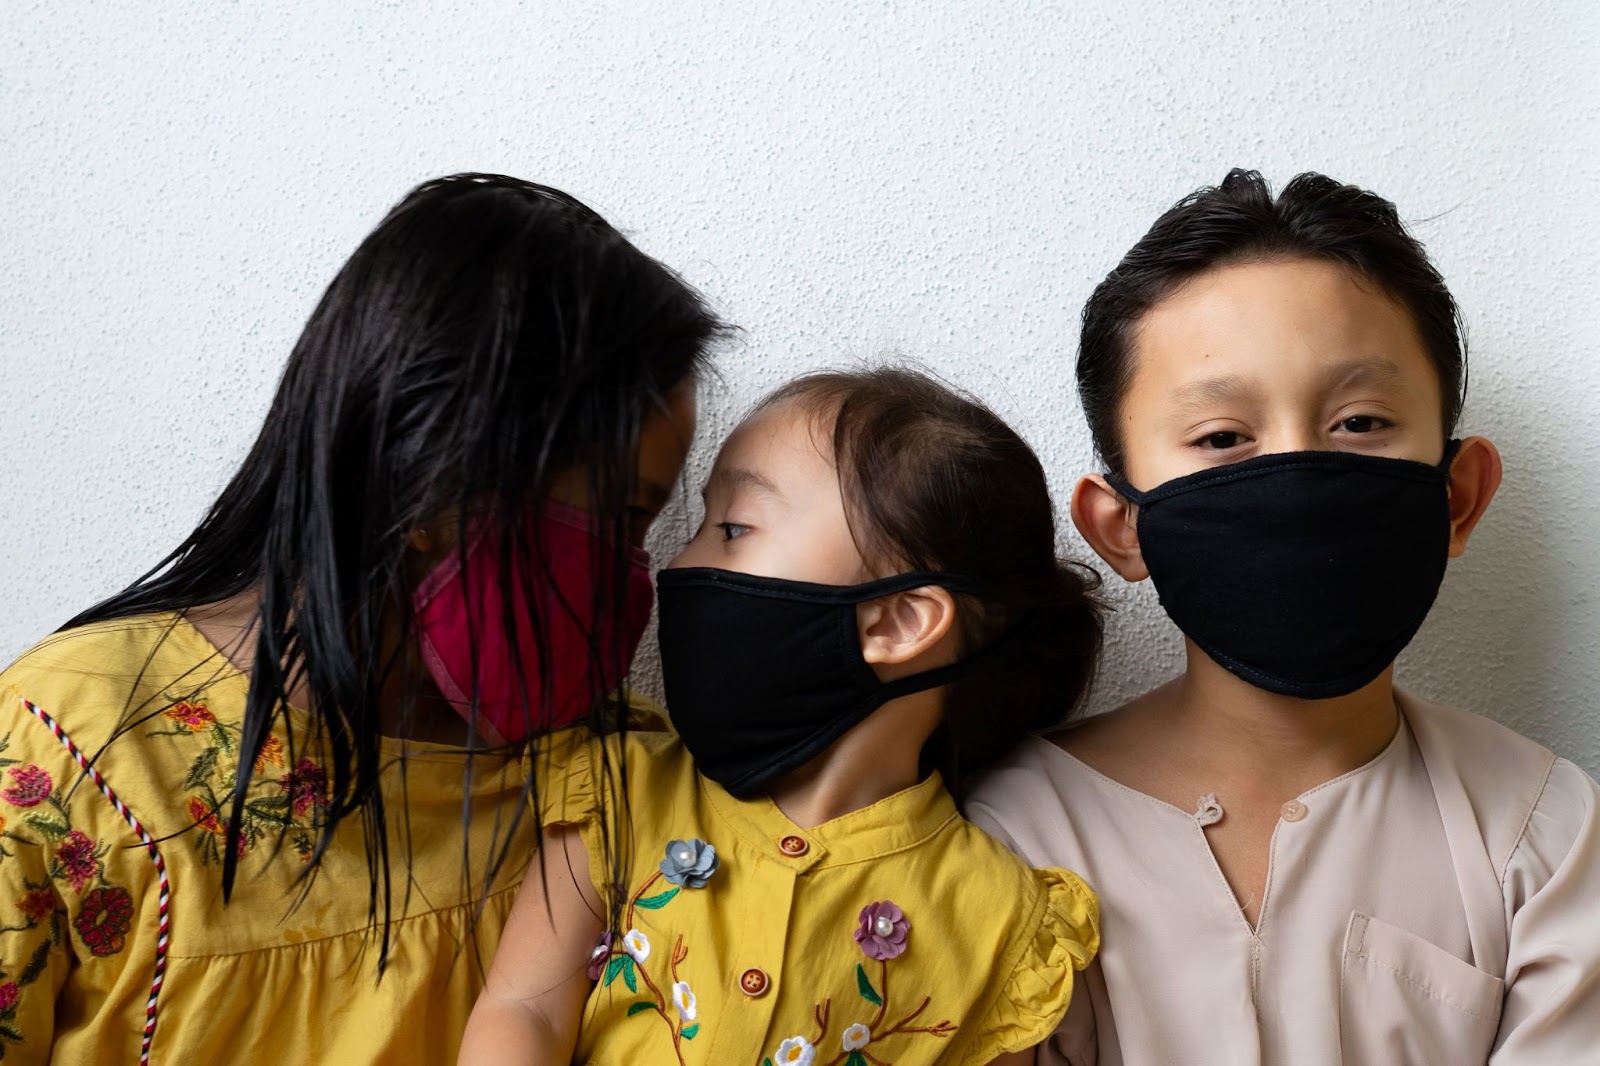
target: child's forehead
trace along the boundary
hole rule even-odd
[[[1136,388],[1143,378],[1145,400],[1189,405],[1248,392],[1268,394],[1321,382],[1333,387],[1363,377],[1368,384],[1393,385],[1417,376],[1438,379],[1409,310],[1384,291],[1338,264],[1313,259],[1229,265],[1197,277],[1150,309],[1134,334],[1132,377]]]
[[[833,418],[793,400],[759,408],[737,425],[719,450],[710,475],[713,480],[729,480],[753,482],[747,475],[753,472],[771,483],[798,476],[833,475],[832,438]]]

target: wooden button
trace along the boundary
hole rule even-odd
[[[1292,800],[1285,803],[1281,809],[1281,816],[1284,821],[1292,823],[1303,820],[1308,815],[1308,809],[1305,804],[1297,800]]]
[[[770,989],[770,980],[767,974],[761,969],[752,967],[744,971],[739,978],[739,985],[742,992],[750,997],[761,997]]]
[[[809,844],[807,840],[797,835],[789,835],[781,838],[778,843],[781,851],[786,855],[792,857],[799,857],[805,855],[809,850]]]

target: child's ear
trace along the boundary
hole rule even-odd
[[[1076,528],[1098,555],[1122,577],[1131,582],[1143,580],[1150,575],[1143,561],[1136,528],[1137,509],[1119,494],[1099,474],[1088,474],[1079,481],[1072,496],[1071,515]]]
[[[952,594],[942,587],[929,585],[857,605],[857,621],[863,659],[879,669],[880,676],[887,680],[924,669],[921,665],[914,670],[896,669],[915,661],[937,645],[950,633],[955,621],[955,605]]]
[[[1495,446],[1486,438],[1475,436],[1463,440],[1450,466],[1448,486],[1451,529],[1449,556],[1456,559],[1464,554],[1471,534],[1489,505],[1502,480],[1503,469],[1501,459]]]

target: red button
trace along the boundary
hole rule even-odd
[[[740,976],[739,983],[741,990],[747,995],[753,997],[763,996],[770,989],[770,980],[767,974],[761,969],[752,967],[744,971]]]
[[[786,855],[792,857],[799,857],[805,855],[809,850],[809,842],[799,835],[790,835],[782,838],[778,842],[780,850]]]

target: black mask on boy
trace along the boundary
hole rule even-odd
[[[1180,477],[1144,493],[1108,474],[1107,481],[1139,509],[1137,528],[1141,552],[1163,606],[1176,625],[1217,663],[1252,685],[1274,693],[1308,699],[1333,698],[1358,690],[1378,677],[1414,637],[1435,600],[1446,567],[1451,529],[1448,499],[1448,469],[1460,442],[1450,441],[1440,464],[1341,452],[1303,452],[1266,455]]]
[[[668,714],[701,773],[741,799],[760,794],[780,775],[805,764],[888,700],[952,682],[968,672],[995,645],[955,663],[885,683],[863,659],[857,626],[857,604],[927,585],[938,585],[955,592],[975,592],[971,583],[954,575],[918,571],[854,586],[834,586],[754,576],[710,568],[665,569],[658,574],[659,642]]]

